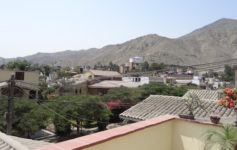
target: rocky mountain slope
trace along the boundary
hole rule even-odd
[[[111,45],[106,46],[100,49],[94,49],[75,51],[66,51],[55,53],[39,53],[19,59],[25,59],[34,63],[44,64],[69,65],[92,65],[99,62],[106,64],[111,61],[115,63],[120,64],[128,62],[129,57],[140,56],[144,57],[144,59],[150,62],[162,62],[168,64],[190,65],[203,63],[220,61],[235,58],[237,58],[237,20],[227,19],[220,19],[220,20],[196,30],[184,36],[177,38],[173,39],[159,36],[154,34],[140,37],[126,42],[121,44]],[[7,62],[7,60],[0,59],[0,63]]]

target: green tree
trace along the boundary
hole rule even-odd
[[[187,89],[187,88],[182,87],[170,86],[164,84],[154,83],[150,83],[141,86],[137,88],[130,88],[122,87],[109,90],[107,94],[104,95],[104,100],[107,101],[112,101],[118,99],[119,99],[123,102],[137,102],[143,100],[151,95],[165,95],[178,96],[182,96],[186,93]]]
[[[32,135],[34,133],[40,129],[45,128],[47,125],[50,114],[46,111],[39,105],[34,101],[22,99],[22,100],[15,101],[14,105],[14,109],[13,132],[14,135],[24,137],[30,138]]]
[[[107,94],[104,95],[104,100],[107,101],[111,101],[119,99],[120,100],[123,102],[128,103],[126,102],[130,102],[132,101],[133,93],[132,91],[133,89],[125,87],[122,87],[118,88],[110,89]]]
[[[165,64],[163,63],[158,64],[160,63],[152,63],[150,67],[150,70],[160,70],[165,68]]]
[[[220,132],[218,131],[209,131],[204,134],[205,136],[205,141],[206,141],[205,145],[205,149],[208,150],[215,146],[219,145],[220,150],[232,150],[237,149],[237,131],[236,129],[231,126],[233,125],[227,125],[222,128]]]
[[[12,70],[17,69],[21,70],[22,71],[27,71],[29,69],[30,65],[30,63],[26,60],[14,60],[16,61],[11,61],[7,64],[7,68]]]
[[[71,132],[71,123],[63,118],[57,115],[55,115],[53,122],[55,127],[55,131],[57,135],[62,135],[60,136],[69,135]],[[61,115],[63,116],[67,116],[64,114]],[[60,112],[62,113],[62,111]]]
[[[70,134],[71,130],[69,130],[69,123],[71,127],[72,122],[74,122],[74,127],[76,122],[78,118],[79,119],[84,122],[84,125],[88,125],[94,121],[103,122],[107,122],[109,121],[109,117],[111,114],[110,110],[104,104],[99,96],[84,95],[78,96],[68,96],[70,95],[66,96],[56,97],[48,100],[52,102],[50,106],[57,112],[60,110],[59,114],[62,116],[55,115],[54,122],[56,130],[58,134]],[[60,124],[64,121],[66,123]]]
[[[143,64],[142,62],[142,68],[141,66],[142,70],[143,71],[148,71],[149,69],[149,64],[146,60]]]
[[[230,82],[233,81],[234,81],[235,70],[237,70],[237,66],[234,66],[232,67],[228,65],[225,65],[224,73],[221,75],[221,80]]]
[[[119,66],[117,64],[113,64],[113,62],[111,61],[108,66],[109,70],[114,71],[120,72],[119,71]]]

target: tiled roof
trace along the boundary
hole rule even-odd
[[[42,141],[27,139],[13,136],[9,136],[14,140],[17,141],[28,148],[30,150],[34,150],[47,145],[50,145],[50,143]]]
[[[218,100],[218,91],[214,90],[188,90],[188,92],[183,96],[184,98],[190,95],[190,94],[194,94],[198,96],[200,99],[205,100]]]
[[[152,118],[168,114],[172,115],[187,114],[188,114],[188,110],[184,104],[182,99],[184,98],[180,97],[171,96],[155,95],[151,95],[146,99],[120,114],[120,118],[136,121],[146,120]],[[201,101],[204,106],[206,110],[207,111],[205,111],[200,108],[196,108],[198,109],[194,110],[194,114],[196,119],[205,120],[209,120],[209,117],[211,113],[217,114],[221,116],[223,121],[224,120],[229,121],[233,119],[235,114],[234,111],[235,110],[227,109],[219,105],[216,101],[208,100],[201,100]]]
[[[0,149],[3,150],[27,150],[29,149],[18,142],[14,140],[9,136],[1,132],[0,133]]]
[[[122,86],[130,88],[135,88],[141,85],[139,82],[133,82],[121,81],[109,80],[105,80],[103,81],[102,81],[98,83],[93,84],[88,86],[90,88],[117,88]]]
[[[122,77],[121,74],[117,73],[119,72],[114,71],[110,71],[96,70],[89,70],[90,72],[97,76],[101,76],[112,77]]]
[[[0,133],[0,150],[35,150],[35,149],[51,144],[49,143],[43,141],[39,141],[28,139],[12,136],[7,135],[1,132]]]

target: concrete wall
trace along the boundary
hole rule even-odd
[[[173,129],[173,136],[172,142],[173,140],[172,149],[173,150],[203,150],[204,148],[204,134],[209,130],[219,130],[222,128],[215,126],[199,124],[201,123],[195,123],[187,121],[179,120],[174,120]],[[218,148],[217,147],[213,147],[213,150],[218,150]]]
[[[82,150],[203,150],[204,146],[204,133],[209,130],[219,130],[222,128],[215,126],[195,122],[180,120],[173,120],[166,122],[134,132],[127,135],[115,138],[84,149]],[[217,146],[211,150],[220,150]]]
[[[170,121],[169,122],[165,122],[156,126],[154,126],[135,132],[132,133],[125,136],[118,137],[103,143],[95,145],[91,147],[86,148],[83,150],[171,150],[172,146],[172,127],[173,123],[174,122]]]
[[[74,92],[76,95],[87,94],[88,92],[88,86],[87,82],[85,82],[75,85],[74,86]],[[76,92],[76,88],[78,93],[76,94],[75,90]],[[81,89],[81,94],[80,92]]]

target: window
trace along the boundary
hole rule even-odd
[[[18,80],[24,80],[24,72],[15,72],[15,79]]]
[[[135,82],[140,82],[141,80],[141,78],[137,77],[139,78],[135,78]]]
[[[141,78],[138,78],[138,82],[142,81],[141,80]]]

